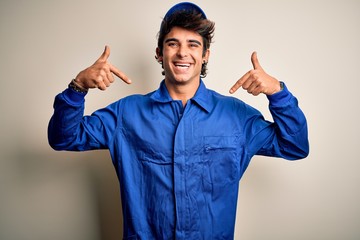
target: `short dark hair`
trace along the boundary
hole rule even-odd
[[[164,39],[166,35],[170,32],[173,27],[180,27],[189,30],[197,32],[201,36],[203,40],[203,57],[206,52],[210,47],[214,34],[215,27],[215,23],[209,20],[204,18],[202,14],[196,11],[177,11],[166,18],[162,21],[159,33],[158,34],[158,42],[159,54],[162,55],[164,44]],[[207,63],[204,63],[202,67],[201,74],[202,77],[206,77],[207,73]]]

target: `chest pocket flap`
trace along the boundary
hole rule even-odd
[[[212,184],[217,185],[222,185],[236,181],[239,177],[239,157],[242,147],[239,142],[239,138],[234,136],[229,137],[219,136],[211,136],[209,137],[204,137],[204,153],[203,158],[205,170],[208,173],[206,177]]]

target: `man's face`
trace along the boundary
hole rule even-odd
[[[209,50],[206,51],[203,57],[203,39],[198,33],[178,27],[173,27],[171,31],[165,36],[162,56],[158,51],[158,59],[163,62],[163,65],[165,73],[165,80],[172,84],[183,84],[194,83],[199,82],[202,65],[204,61],[208,62]]]

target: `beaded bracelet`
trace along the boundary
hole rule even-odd
[[[75,81],[75,79],[71,79],[73,80],[69,83],[68,87],[72,89],[77,92],[82,93],[87,93],[88,91],[88,89],[85,89],[79,86]]]

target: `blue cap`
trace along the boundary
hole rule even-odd
[[[195,11],[201,14],[203,18],[203,19],[207,19],[207,18],[203,10],[198,6],[190,2],[182,2],[175,5],[171,8],[169,9],[164,18],[165,19],[166,19],[176,12],[179,11]]]

